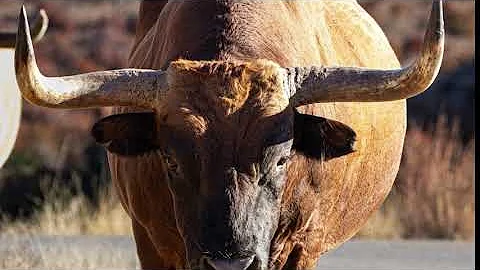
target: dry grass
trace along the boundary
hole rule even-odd
[[[367,223],[359,233],[358,237],[391,238],[427,238],[461,240],[472,240],[474,235],[474,141],[464,144],[461,140],[459,132],[455,125],[451,128],[447,126],[444,120],[440,119],[436,125],[428,131],[423,131],[416,127],[411,127],[407,133],[401,167],[393,191],[383,206]]]
[[[474,170],[474,145],[473,141],[465,145],[461,141],[458,130],[455,126],[450,129],[441,118],[432,132],[426,134],[416,129],[412,130],[407,138],[402,169],[400,170],[396,187],[401,197],[401,205],[404,205],[404,210],[399,213],[405,231],[403,236],[409,238],[473,239],[474,213],[474,196],[473,192]]]
[[[17,220],[11,223],[5,218],[0,226],[0,269],[138,269],[138,262],[133,248],[118,248],[118,239],[111,236],[131,236],[130,220],[121,206],[113,191],[109,188],[103,192],[98,207],[93,206],[84,194],[74,196],[66,189],[58,186],[46,192],[46,202],[28,221]],[[96,238],[99,236],[108,236],[108,239]]]
[[[0,224],[0,233],[18,234],[51,235],[131,235],[131,224],[130,219],[121,206],[116,196],[114,191],[110,188],[105,189],[100,196],[100,201],[97,207],[93,206],[88,198],[82,194],[73,196],[68,190],[57,186],[49,190],[46,194],[45,202],[39,210],[28,220],[19,220],[11,222],[4,218],[2,224]]]
[[[392,191],[387,199],[378,211],[377,211],[370,217],[366,223],[361,229],[355,236],[355,238],[368,239],[402,239],[403,230],[401,220],[398,213],[398,209],[402,207],[400,204],[398,197],[395,193],[395,190]]]
[[[132,243],[122,239],[110,238],[90,239],[70,238],[65,237],[59,238],[45,238],[34,234],[22,235],[4,233],[0,235],[0,269],[138,269],[138,261]]]
[[[112,235],[125,236],[131,236],[130,220],[121,206],[112,189],[107,189],[102,193],[98,208],[94,207],[84,194],[73,196],[66,188],[56,187],[46,193],[46,203],[35,213],[31,219],[24,221],[19,220],[10,222],[5,218],[0,226],[0,269],[138,269],[138,262],[135,255],[135,251],[130,248],[119,249]],[[89,236],[94,236],[94,241],[87,241],[82,245],[82,240],[90,240]],[[110,236],[105,240],[99,240],[96,236]],[[50,238],[57,235],[61,238]]]

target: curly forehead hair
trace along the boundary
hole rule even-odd
[[[187,95],[191,94],[202,95],[216,106],[227,116],[232,114],[239,110],[247,102],[252,102],[254,107],[258,108],[262,107],[265,112],[271,109],[278,111],[284,108],[288,104],[288,100],[284,95],[280,73],[280,66],[273,62],[265,60],[257,60],[249,62],[201,61],[195,61],[179,60],[172,63],[168,71],[168,78],[170,87],[175,88],[181,88]]]

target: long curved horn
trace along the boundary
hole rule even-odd
[[[40,9],[36,18],[33,24],[33,27],[31,31],[31,35],[33,36],[33,42],[35,43],[42,39],[47,30],[49,19],[44,9]],[[12,32],[13,33],[0,33],[0,48],[15,48],[16,40],[16,33]]]
[[[20,14],[15,53],[15,69],[18,86],[24,98],[34,104],[45,107],[58,108],[81,108],[111,106],[137,106],[150,108],[155,101],[161,98],[167,88],[166,73],[162,71],[137,69],[125,69],[97,72],[61,77],[44,77],[37,67],[25,9],[23,6]]]
[[[427,30],[425,36],[421,56],[411,65],[401,69],[393,70],[377,70],[361,68],[325,67],[305,67],[285,68],[286,87],[290,92],[290,102],[294,106],[325,102],[365,102],[390,101],[404,99],[420,94],[430,86],[439,72],[443,56],[444,46],[444,27],[442,5],[442,0],[434,0]]]

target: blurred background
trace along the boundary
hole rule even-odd
[[[401,167],[393,189],[382,208],[370,219],[356,237],[382,239],[411,239],[426,238],[460,240],[472,240],[474,233],[474,198],[473,194],[474,174],[474,121],[473,117],[474,95],[474,1],[445,1],[446,51],[440,74],[429,91],[408,101],[408,116],[409,124]],[[90,135],[90,129],[102,112],[94,109],[69,111],[40,108],[24,102],[21,125],[13,153],[0,171],[0,232],[65,235],[130,235],[130,223],[120,206],[111,187],[104,149],[95,143]],[[43,40],[36,45],[37,61],[43,73],[51,76],[64,75],[125,67],[134,36],[139,1],[101,0],[57,1],[26,1],[29,14],[33,14],[37,8],[45,8],[50,20],[49,28]],[[359,2],[377,21],[385,32],[403,65],[410,63],[419,51],[430,9],[430,1],[398,1],[370,0]],[[21,1],[2,1],[0,8],[0,31],[15,30]]]

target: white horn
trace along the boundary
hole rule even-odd
[[[47,77],[42,75],[37,66],[28,24],[25,8],[22,7],[19,20],[15,56],[15,69],[18,86],[24,98],[33,103],[40,106],[56,108],[81,108],[111,106],[130,106],[151,107],[155,100],[162,98],[167,89],[166,73],[162,71],[137,69],[125,69],[97,72],[61,77]]]

